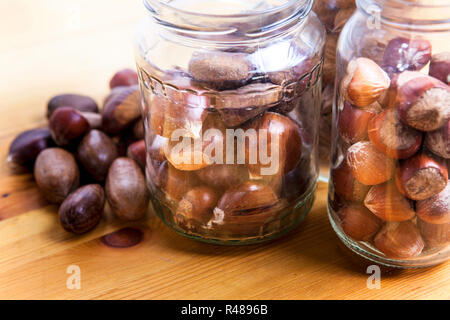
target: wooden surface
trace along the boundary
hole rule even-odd
[[[215,299],[450,299],[450,263],[444,264],[428,270],[413,270],[382,274],[380,290],[369,290],[366,284],[368,276],[362,263],[342,249],[329,224],[326,213],[326,184],[320,183],[315,206],[303,225],[283,238],[270,244],[245,247],[226,247],[207,245],[183,238],[172,231],[153,215],[144,221],[133,225],[144,231],[144,240],[136,246],[126,249],[114,249],[103,244],[100,237],[128,225],[106,218],[96,230],[82,237],[76,237],[64,232],[56,221],[56,207],[47,205],[40,195],[30,175],[13,176],[4,164],[9,144],[18,132],[45,124],[44,114],[46,102],[50,96],[63,92],[78,92],[87,94],[101,100],[107,92],[107,80],[116,69],[133,66],[132,36],[135,24],[144,13],[140,0],[34,0],[1,0],[0,5],[0,71],[0,299],[9,299]],[[69,265],[78,265],[81,271],[81,290],[69,290],[65,284],[69,276],[66,272]]]

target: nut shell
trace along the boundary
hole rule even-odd
[[[420,201],[417,201],[416,207],[417,211],[417,216],[425,222],[433,224],[450,224],[450,184],[447,184],[444,190],[438,194],[428,199]]]
[[[90,130],[90,125],[88,121],[80,112],[73,108],[67,107],[61,107],[56,110],[52,115],[50,119],[49,125],[52,136],[57,145],[62,146],[67,146],[72,142],[80,138]]]
[[[381,220],[371,213],[368,209],[361,205],[354,205],[343,208],[338,213],[338,214],[343,231],[350,237],[357,241],[368,241],[377,233],[380,228],[382,224]]]
[[[442,224],[433,224],[427,223],[419,219],[418,218],[417,225],[425,242],[428,249],[432,249],[441,247],[450,244],[450,223]]]
[[[428,149],[436,155],[446,159],[450,159],[450,119],[443,127],[435,131],[427,132],[425,139],[425,144]]]
[[[370,188],[370,186],[362,184],[354,177],[351,169],[348,165],[347,161],[344,160],[336,169],[332,169],[331,173],[334,189],[337,194],[344,200],[351,202],[363,202]]]
[[[342,110],[339,114],[338,126],[340,135],[347,143],[352,144],[366,139],[368,134],[367,130],[369,121],[377,114],[370,110],[366,110],[352,106],[349,102],[345,101],[344,106]]]
[[[203,224],[207,223],[213,216],[213,210],[217,203],[218,197],[214,190],[204,186],[200,186],[192,189],[187,193],[183,197],[179,203],[176,212],[176,216],[177,220],[186,221],[194,220],[196,222]]]
[[[444,52],[433,55],[432,57],[430,65],[429,75],[447,84],[448,86],[450,83],[450,52]]]

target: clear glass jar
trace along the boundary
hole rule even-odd
[[[318,174],[318,157],[317,150],[319,113],[325,32],[321,22],[311,10],[312,0],[199,0],[193,1],[145,0],[149,15],[141,24],[136,39],[136,54],[142,94],[147,150],[147,179],[155,209],[164,222],[180,234],[203,241],[227,244],[242,244],[266,241],[282,235],[299,224],[312,207]]]
[[[333,227],[340,238],[348,247],[358,254],[377,263],[393,267],[413,268],[431,266],[450,259],[450,185],[448,181],[448,160],[450,156],[450,89],[448,85],[450,68],[450,1],[403,1],[359,0],[357,11],[343,29],[338,46],[335,106],[333,113],[333,140],[329,195],[329,216]]]

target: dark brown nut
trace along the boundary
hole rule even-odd
[[[79,186],[79,180],[80,176],[78,167],[74,157],[68,152],[59,148],[52,148],[44,150],[40,153],[36,161],[34,169],[34,176],[37,184],[43,195],[49,202],[58,204],[63,202],[67,196]]]
[[[128,147],[127,156],[137,162],[142,169],[145,169],[146,161],[146,145],[144,140],[140,140],[132,144]]]
[[[403,258],[405,259],[414,257],[420,255],[425,245],[423,240],[415,224],[409,220],[405,222],[399,222],[387,223],[376,236],[374,242],[376,248],[385,254],[388,258]]]
[[[80,138],[90,130],[90,125],[88,121],[80,112],[73,108],[63,107],[56,110],[53,114],[50,120],[49,125],[52,136],[57,145],[62,146],[67,146],[72,142]]]
[[[409,81],[414,79],[423,77],[424,75],[423,73],[415,71],[405,71],[394,75],[391,80],[391,84],[388,90],[384,96],[379,100],[383,107],[388,108],[397,108],[398,104],[397,99],[398,90],[405,84]]]
[[[438,194],[426,200],[418,201],[416,205],[417,215],[420,219],[428,223],[435,224],[450,224],[450,184],[447,184],[444,190]]]
[[[281,100],[282,90],[280,86],[269,83],[257,83],[242,87],[236,90],[222,91],[216,101],[216,107],[221,115],[226,125],[232,127],[237,126],[255,117],[274,105]]]
[[[199,185],[198,177],[193,172],[185,171],[178,170],[171,165],[168,161],[165,161],[160,167],[157,174],[157,178],[155,184],[161,188],[165,193],[166,198],[170,201],[180,201],[183,196],[190,190],[195,187]]]
[[[450,223],[442,224],[433,224],[427,223],[418,218],[417,225],[425,242],[428,249],[432,249],[441,247],[450,244]]]
[[[219,164],[215,165],[212,165],[195,172],[201,181],[217,190],[224,191],[232,187],[232,186],[241,184],[249,179],[249,175],[247,167],[245,165],[229,164]]]
[[[193,55],[189,63],[189,72],[195,80],[202,82],[211,87],[218,90],[229,89],[238,87],[250,79],[252,75],[251,73],[253,68],[246,55],[241,53],[232,53],[224,52],[220,53],[202,52],[196,52]]]
[[[334,189],[337,194],[344,200],[351,202],[357,202],[362,203],[364,200],[370,188],[370,186],[365,185],[356,180],[353,174],[351,169],[348,164],[345,160],[336,168],[332,169],[331,173]]]
[[[102,110],[103,124],[103,129],[107,134],[114,135],[118,134],[131,125],[138,119],[141,117],[140,98],[139,86],[131,86],[129,87],[125,87],[117,88],[106,102]]]
[[[345,99],[347,100],[357,107],[366,107],[379,100],[382,95],[386,93],[390,85],[390,80],[387,74],[372,60],[365,58],[358,58],[349,62],[347,69],[347,74],[342,81],[342,91]]]
[[[400,192],[412,200],[425,200],[441,192],[447,186],[448,176],[447,166],[444,161],[425,152],[421,152],[413,157],[401,162],[397,170],[395,178],[397,186]]]
[[[110,88],[113,89],[117,87],[128,86],[137,85],[138,83],[138,76],[136,72],[136,71],[129,69],[125,69],[119,71],[114,75],[110,81]]]
[[[377,115],[368,122],[368,133],[371,143],[381,152],[394,159],[404,159],[415,155],[422,145],[423,135],[421,132],[409,127],[400,120],[399,112],[395,109],[389,109]]]
[[[39,153],[44,150],[53,146],[54,143],[51,137],[51,132],[47,129],[33,129],[22,133],[16,137],[12,143],[11,143],[7,160],[10,166],[14,169],[19,169],[32,168]]]
[[[177,221],[182,222],[187,222],[189,226],[189,224],[192,220],[198,223],[205,224],[210,221],[213,217],[213,210],[217,203],[218,197],[216,193],[211,189],[207,187],[201,186],[193,189],[186,193],[181,200],[178,205],[176,212],[176,217]]]
[[[77,154],[77,158],[89,174],[97,181],[104,181],[108,173],[109,168],[115,159],[119,157],[119,154],[116,146],[113,140],[101,131],[95,130],[91,130],[82,140],[78,147]]]
[[[374,186],[370,189],[364,201],[364,205],[374,214],[379,218],[385,221],[392,222],[399,222],[412,219],[415,215],[415,213],[412,202],[405,198],[398,190],[395,184],[391,181],[386,183]]]
[[[311,72],[315,65],[318,61],[311,59],[307,59],[302,61],[296,65],[284,70],[272,72],[268,72],[268,76],[270,81],[275,84],[285,87],[290,87],[290,85],[295,84],[295,90],[298,95],[300,95],[306,90],[311,77]],[[294,55],[302,56],[305,54],[298,49],[292,49],[298,51],[292,54]]]
[[[425,138],[425,144],[428,149],[435,154],[441,157],[446,159],[450,159],[450,119],[443,127],[435,131],[427,132]]]
[[[134,160],[127,158],[119,158],[114,161],[110,167],[106,183],[106,194],[109,205],[116,216],[120,219],[128,221],[138,220],[144,217],[147,212],[149,203],[149,196],[144,175],[143,174],[141,169]]]
[[[58,212],[59,220],[63,228],[67,231],[76,234],[83,234],[88,232],[95,228],[101,220],[105,203],[105,197],[103,189],[100,185],[92,184],[80,188],[74,192],[70,194],[62,204]]]
[[[409,70],[412,71],[419,71],[426,65],[427,65],[431,58],[431,44],[428,40],[422,39],[411,39],[399,37],[391,40],[388,44],[385,51],[383,59],[383,68],[387,73],[391,75]]]
[[[429,75],[439,80],[448,85],[450,84],[450,52],[444,52],[437,54],[433,55],[431,61],[430,66]]]
[[[450,87],[438,80],[432,77],[424,75],[423,77],[417,77],[407,82],[397,89],[397,94],[396,101],[402,121],[414,128],[423,131],[434,131],[441,127],[447,122],[450,117]]]
[[[379,151],[369,142],[358,142],[350,147],[347,152],[346,160],[355,178],[361,183],[367,185],[377,185],[385,182],[389,180],[393,177],[395,169],[395,161]]]
[[[340,111],[339,116],[338,124],[339,132],[344,141],[350,144],[354,144],[355,143],[366,139],[368,134],[367,130],[369,121],[377,114],[370,110],[360,109],[362,108],[353,107],[349,102],[345,101],[342,111]]]
[[[357,241],[370,241],[374,235],[378,232],[382,224],[381,220],[371,213],[368,209],[361,205],[352,205],[342,209],[337,213],[339,217],[342,228],[345,234]]]
[[[53,113],[58,109],[62,107],[71,107],[81,112],[89,112],[98,113],[99,109],[97,103],[91,98],[86,96],[75,94],[62,94],[64,95],[59,95],[52,98],[48,103],[47,118],[50,119]]]
[[[145,138],[145,131],[144,124],[142,120],[138,120],[134,126],[133,129],[133,134],[135,139],[141,140]]]
[[[286,199],[289,203],[293,203],[304,197],[305,193],[312,187],[315,182],[315,175],[309,169],[305,169],[311,167],[310,159],[303,158],[300,163],[298,167],[282,177],[281,193],[280,197]]]

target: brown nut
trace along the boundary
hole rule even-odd
[[[51,137],[51,132],[47,129],[32,129],[24,132],[17,136],[11,144],[10,147],[7,161],[13,169],[32,168],[39,153],[44,150],[53,146],[54,143]]]
[[[357,107],[366,107],[374,103],[386,92],[390,85],[390,80],[387,74],[372,60],[365,58],[358,58],[349,62],[347,69],[347,74],[342,82],[344,97],[347,100]]]
[[[370,188],[370,186],[360,183],[353,175],[352,171],[345,159],[336,169],[332,169],[331,173],[334,189],[337,194],[344,200],[351,202],[363,202]]]
[[[110,81],[110,88],[113,89],[117,87],[128,86],[137,85],[138,83],[138,76],[136,72],[136,71],[129,69],[124,69],[119,71],[114,75]]]
[[[405,259],[414,257],[420,255],[425,245],[423,240],[415,224],[410,221],[404,222],[395,222],[386,224],[376,236],[374,242],[376,248],[385,254],[388,258],[401,258]]]
[[[353,173],[354,177],[361,183],[367,185],[375,185],[380,184],[389,180],[393,177],[395,169],[395,161],[379,151],[369,142],[358,142],[350,147],[347,152],[346,160]]]
[[[441,127],[447,122],[450,117],[450,87],[434,78],[425,75],[422,77],[417,77],[408,81],[398,88],[396,100],[397,106],[401,119],[407,124],[412,127],[422,131],[434,131]]]
[[[425,242],[428,249],[432,249],[441,247],[450,244],[450,223],[442,224],[435,224],[427,223],[418,218],[417,225]]]
[[[450,52],[444,52],[433,55],[432,57],[430,65],[429,75],[439,80],[448,85],[450,84]]]
[[[360,109],[362,108],[353,107],[349,102],[345,101],[344,106],[342,110],[339,114],[339,118],[338,123],[339,132],[344,141],[350,144],[354,144],[355,143],[366,139],[368,134],[367,130],[369,121],[377,114],[370,110]]]
[[[58,109],[62,107],[70,107],[75,109],[81,112],[87,112],[98,113],[99,109],[97,103],[93,99],[89,97],[76,94],[62,94],[64,95],[59,95],[52,98],[48,103],[47,118],[50,119],[53,113]]]
[[[70,194],[62,204],[58,212],[59,220],[63,228],[67,231],[76,234],[84,234],[95,228],[101,220],[105,202],[105,197],[103,189],[100,185],[92,184],[80,188],[74,192]]]
[[[425,200],[441,192],[447,186],[448,176],[447,166],[444,161],[425,152],[421,152],[413,157],[401,162],[396,172],[395,181],[400,192],[412,200]]]
[[[145,216],[148,209],[149,201],[149,196],[144,175],[143,174],[141,169],[134,160],[127,158],[119,158],[114,161],[110,167],[106,183],[106,194],[108,202],[112,210],[119,219],[130,221],[138,220]]]
[[[422,39],[411,39],[399,37],[391,40],[388,44],[385,51],[383,59],[383,69],[391,75],[408,70],[413,71],[419,71],[426,65],[427,65],[431,58],[431,44],[428,40]]]
[[[247,59],[246,54],[224,52],[220,53],[214,52],[195,52],[191,58],[188,69],[193,78],[198,81],[204,83],[212,88],[221,90],[235,88],[241,85],[251,78],[251,72],[253,68],[251,64]]]
[[[180,201],[183,196],[190,190],[195,187],[199,185],[198,177],[193,172],[185,171],[178,170],[171,165],[167,160],[161,164],[157,173],[157,178],[155,184],[161,188],[165,193],[166,198],[170,201]]]
[[[134,143],[129,146],[127,152],[127,156],[137,162],[142,169],[145,169],[146,161],[146,145],[144,140],[141,140]]]
[[[210,186],[217,190],[224,191],[230,188],[235,185],[241,184],[249,179],[249,175],[247,167],[245,165],[229,164],[217,164],[209,166],[198,171],[196,173],[200,180]]]
[[[352,205],[342,209],[337,213],[339,217],[342,228],[345,234],[357,241],[367,241],[371,240],[373,236],[377,233],[380,228],[382,224],[381,220],[371,213],[368,209],[361,205]]]
[[[80,112],[73,108],[65,107],[61,107],[54,112],[50,120],[49,126],[53,139],[57,145],[62,146],[67,146],[72,142],[80,138],[90,130],[90,125],[88,121]]]
[[[447,184],[444,190],[430,198],[421,201],[417,201],[416,207],[417,211],[417,216],[425,222],[433,224],[450,224],[450,184]]]
[[[216,193],[211,189],[207,187],[201,186],[192,189],[188,192],[183,197],[179,203],[176,212],[176,219],[180,222],[186,222],[189,224],[192,220],[198,223],[205,224],[212,219],[213,215],[213,210],[217,203],[218,197]]]
[[[116,88],[106,101],[102,111],[103,123],[103,129],[107,134],[114,135],[118,134],[131,125],[138,119],[141,117],[140,98],[140,93],[139,88],[136,84],[135,86]]]
[[[302,57],[306,54],[296,47],[292,48],[293,52],[289,51],[289,57],[286,57],[286,59],[293,59],[296,55],[298,59],[303,59],[297,65],[291,66],[285,70],[269,72],[267,74],[270,81],[274,84],[282,86],[282,87],[295,89],[295,93],[299,96],[306,90],[309,83],[311,79],[311,74],[314,67],[319,61],[312,59],[306,59]]]
[[[161,108],[164,112],[163,131],[163,136],[167,138],[172,138],[172,135],[178,135],[180,132],[183,136],[187,136],[193,138],[197,138],[201,136],[202,124],[207,116],[207,112],[205,108],[201,107],[192,107],[165,99],[163,100],[167,103]]]
[[[374,186],[370,189],[364,201],[364,205],[374,214],[382,220],[390,222],[399,222],[412,219],[415,215],[415,213],[412,202],[405,198],[398,190],[395,184],[391,181],[386,183]]]
[[[157,161],[161,163],[166,160],[164,152],[164,150],[168,143],[168,139],[160,136],[155,136],[155,137],[151,143],[151,144],[148,151],[151,159],[155,161]]]
[[[141,140],[145,138],[145,130],[143,121],[141,119],[137,121],[133,127],[133,134],[135,139]]]
[[[435,154],[441,157],[446,159],[450,159],[450,119],[443,127],[435,131],[427,132],[425,138],[425,144],[428,149]]]
[[[113,140],[102,132],[97,130],[91,130],[82,140],[78,147],[77,154],[77,158],[89,174],[97,181],[103,182],[107,175],[110,166],[119,155],[117,148]]]
[[[381,152],[394,159],[404,159],[413,156],[420,148],[422,144],[423,136],[421,132],[409,127],[401,122],[398,111],[394,109],[389,109],[379,114],[370,120],[368,124],[368,133],[371,143]]]
[[[415,71],[405,71],[394,75],[391,80],[391,84],[388,90],[385,95],[380,98],[379,100],[383,107],[388,108],[397,108],[398,104],[397,99],[398,90],[405,84],[409,81],[414,79],[423,77],[424,75],[423,73]]]
[[[52,203],[62,203],[67,196],[79,186],[79,182],[80,174],[74,157],[68,152],[59,148],[51,148],[45,150],[40,153],[36,161],[34,169],[34,176],[38,186],[45,198]]]

